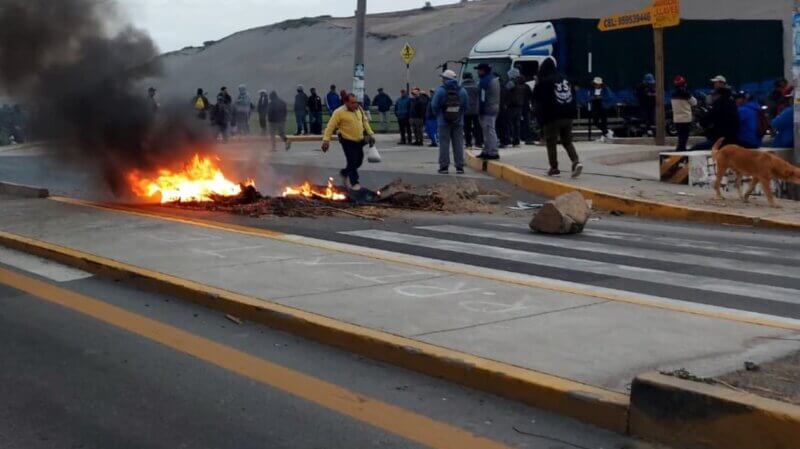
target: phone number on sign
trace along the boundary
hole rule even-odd
[[[651,12],[645,13],[637,13],[618,16],[606,19],[603,25],[607,28],[611,28],[634,25],[649,24],[651,21]]]

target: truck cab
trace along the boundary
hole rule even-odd
[[[507,79],[507,73],[512,67],[516,67],[530,81],[537,74],[542,61],[549,57],[553,57],[557,38],[555,27],[551,22],[533,22],[507,25],[484,37],[474,45],[466,62],[462,67],[461,75],[470,71],[477,80],[477,66],[482,63],[488,63],[504,83]]]

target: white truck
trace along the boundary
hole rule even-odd
[[[507,25],[486,36],[476,43],[472,49],[466,62],[462,67],[462,75],[467,72],[472,72],[477,79],[476,67],[483,62],[489,64],[494,72],[504,78],[511,67],[516,67],[528,79],[532,79],[537,74],[541,62],[548,57],[554,57],[555,46],[558,40],[554,25],[550,22],[533,22]]]

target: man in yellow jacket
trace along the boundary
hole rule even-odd
[[[348,166],[339,172],[344,179],[346,186],[348,182],[352,190],[360,190],[358,170],[363,163],[365,144],[374,145],[374,133],[354,94],[349,94],[344,105],[335,110],[328,123],[323,138],[322,151],[327,152],[330,147],[330,141],[334,131],[338,130],[339,140],[345,154]]]

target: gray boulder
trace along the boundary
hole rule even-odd
[[[587,221],[590,215],[590,210],[584,197],[579,192],[571,192],[571,193],[559,196],[554,200],[546,202],[544,205],[533,218],[530,224],[531,230],[541,233],[552,234],[576,234],[582,232]]]

